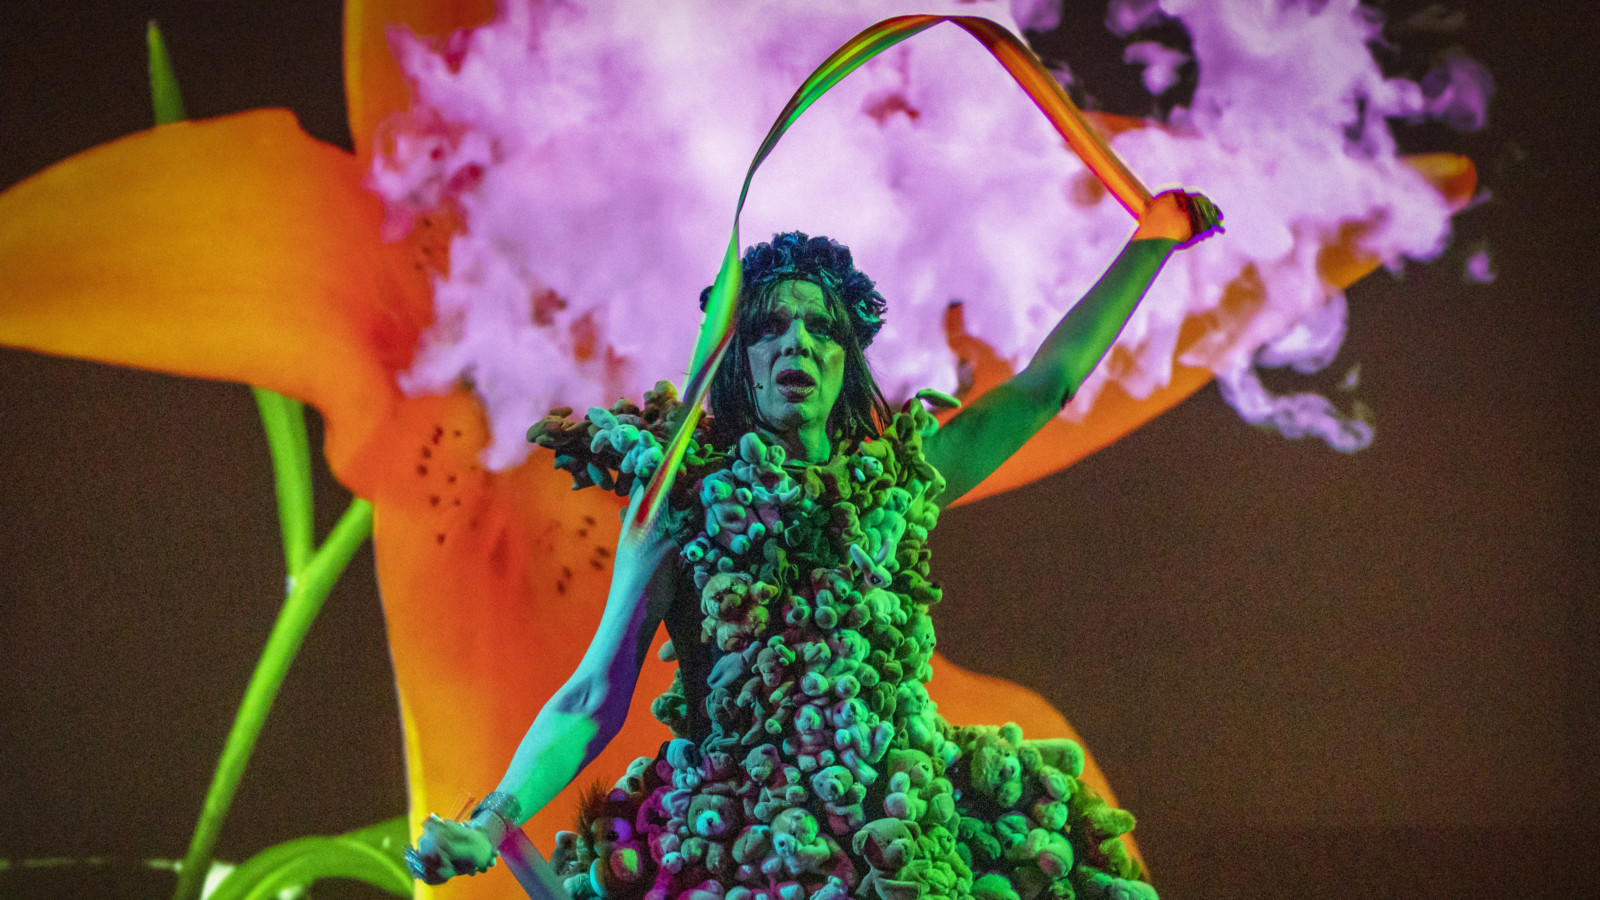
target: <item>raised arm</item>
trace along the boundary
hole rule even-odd
[[[560,792],[598,755],[622,727],[637,680],[654,635],[676,591],[676,570],[669,558],[673,544],[660,529],[637,545],[619,544],[609,596],[597,632],[576,671],[539,712],[514,755],[498,787],[465,823],[432,816],[425,822],[416,850],[406,852],[412,874],[433,885],[456,875],[481,873],[489,866],[508,829],[522,824]],[[641,492],[636,491],[626,517],[630,520],[638,511]]]
[[[1132,239],[1102,277],[1054,328],[1025,368],[963,409],[925,442],[925,454],[946,478],[946,490],[940,502],[949,504],[983,481],[1061,410],[1105,354],[1171,252],[1205,237],[1220,224],[1220,214],[1206,198],[1176,190],[1157,195],[1141,217]]]

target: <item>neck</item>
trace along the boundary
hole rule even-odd
[[[827,436],[825,422],[778,431],[763,427],[759,430],[785,448],[789,458],[810,463],[823,463],[828,461],[832,454],[832,448]]]

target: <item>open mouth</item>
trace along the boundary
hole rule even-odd
[[[787,369],[778,373],[775,379],[777,386],[781,389],[808,389],[816,386],[816,379],[802,371],[794,369]]]

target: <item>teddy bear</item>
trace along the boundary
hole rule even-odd
[[[740,652],[766,631],[770,615],[769,606],[778,589],[741,572],[715,574],[709,579],[701,593],[701,606],[704,617],[702,625],[702,639],[725,651]]]
[[[898,880],[899,873],[918,857],[918,841],[922,831],[916,823],[891,817],[885,817],[866,823],[856,833],[851,844],[856,855],[868,863],[870,870],[861,882],[856,895],[869,898],[875,894],[880,900],[914,900],[920,887],[915,883]]]
[[[884,492],[883,500],[869,511],[859,522],[864,538],[863,550],[870,556],[879,560],[896,558],[896,551],[907,524],[905,513],[910,505],[910,494],[904,488],[893,487]]]
[[[1030,830],[1023,841],[1009,850],[1005,856],[1014,863],[1032,863],[1051,879],[1063,878],[1072,869],[1074,854],[1072,846],[1064,835],[1041,828],[1035,828]]]
[[[926,815],[929,806],[924,796],[933,779],[933,765],[929,756],[921,751],[912,749],[890,750],[886,757],[886,765],[890,774],[884,804],[884,813],[899,819],[920,822]]]
[[[871,650],[870,641],[860,632],[854,628],[843,628],[836,631],[827,638],[834,652],[835,662],[830,665],[829,676],[836,677],[847,672],[861,678],[865,674],[857,670],[868,657]]]
[[[975,789],[993,798],[994,802],[1002,808],[1012,808],[1020,800],[1022,792],[1022,768],[1013,742],[1009,740],[1006,729],[996,731],[969,729],[968,734],[972,739],[966,748],[970,779]]]
[[[949,824],[956,815],[955,798],[953,784],[947,777],[935,776],[925,796],[929,806],[927,822]]]
[[[770,743],[764,743],[752,748],[743,761],[742,766],[751,781],[757,784],[765,785],[778,770],[783,763],[777,747]]]
[[[742,882],[752,880],[760,870],[761,864],[770,854],[772,846],[770,826],[762,824],[753,824],[746,827],[735,841],[732,850],[733,860],[736,865],[735,878]]]
[[[971,869],[960,858],[957,848],[956,834],[949,828],[939,823],[924,827],[923,835],[919,840],[920,853],[923,857],[940,861],[942,865],[948,865],[959,880],[964,880],[970,889]]]
[[[936,708],[922,683],[915,681],[900,682],[896,690],[896,708],[903,725],[907,746],[943,758],[943,746],[945,742],[934,714]]]
[[[828,815],[828,828],[834,835],[842,835],[855,830],[865,821],[863,803],[866,793],[865,785],[858,783],[850,770],[841,765],[835,764],[827,767],[813,775],[811,781],[813,791],[823,802]]]
[[[817,627],[825,633],[833,631],[849,614],[852,607],[849,602],[836,596],[832,591],[826,589],[816,592],[813,620]]]
[[[901,648],[903,662],[909,669],[913,669],[913,680],[920,684],[931,679],[931,669],[929,661],[936,645],[936,639],[931,617],[921,614],[912,619],[906,631],[906,636]]]
[[[663,756],[673,770],[671,780],[674,788],[690,790],[698,787],[703,779],[699,769],[700,752],[693,742],[685,738],[676,738],[667,743]]]
[[[802,771],[810,771],[831,764],[834,756],[831,737],[827,729],[827,718],[819,701],[800,704],[794,711],[794,734],[783,739],[782,745],[786,755],[794,759]]]
[[[1064,802],[1069,801],[1076,789],[1077,784],[1076,780],[1052,765],[1042,763],[1035,774],[1038,784],[1044,795],[1043,799],[1047,798],[1051,801]]]
[[[1069,804],[1071,811],[1071,827],[1074,833],[1097,845],[1100,859],[1094,860],[1095,865],[1123,878],[1135,878],[1140,872],[1140,865],[1129,853],[1118,837],[1134,829],[1135,820],[1131,813],[1111,806],[1100,795],[1087,785],[1080,782],[1079,789],[1073,796]]]
[[[823,871],[835,854],[830,841],[820,834],[819,825],[814,815],[802,808],[792,807],[777,814],[772,823],[772,845],[775,856],[762,865],[762,870],[775,878],[783,872],[795,878],[803,874]]]
[[[1051,799],[1047,794],[1035,800],[1029,807],[1030,816],[1039,827],[1056,832],[1065,831],[1069,817],[1069,807],[1067,803],[1061,800]]]
[[[769,823],[785,809],[805,803],[809,794],[802,781],[802,774],[796,766],[785,764],[778,771],[777,775],[770,784],[761,788],[758,801],[753,805],[752,811],[754,816],[761,821]]]
[[[607,896],[625,889],[626,885],[637,883],[644,877],[646,848],[636,836],[632,824],[626,818],[611,816],[598,816],[590,824],[590,835],[596,857],[590,866],[589,875],[592,890],[601,896]]]
[[[1085,764],[1085,754],[1081,745],[1070,739],[1062,738],[1025,741],[1025,748],[1031,748],[1040,754],[1041,766],[1050,766],[1074,779],[1082,777]]]
[[[701,793],[693,797],[688,810],[688,822],[691,830],[695,835],[712,840],[720,839],[730,834],[740,826],[742,817],[740,808],[734,798],[724,794]]]
[[[787,679],[788,667],[797,659],[794,650],[790,648],[782,635],[773,635],[756,654],[753,670],[760,678],[762,684],[769,690],[775,689]]]
[[[869,785],[875,782],[877,774],[870,764],[882,759],[890,744],[894,733],[891,725],[871,713],[866,702],[852,695],[837,702],[828,710],[828,722],[834,729],[833,742],[841,761],[850,768],[858,781]]]
[[[975,816],[965,816],[960,819],[957,826],[958,841],[955,850],[969,867],[975,870],[988,868],[1001,856],[1002,848],[995,835],[994,825]]]
[[[995,836],[1003,853],[1009,854],[1011,850],[1022,844],[1032,827],[1026,816],[1021,813],[1013,811],[1001,815],[995,821]]]

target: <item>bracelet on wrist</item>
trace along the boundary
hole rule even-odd
[[[511,829],[516,827],[520,818],[520,805],[514,794],[497,791],[486,796],[472,811],[469,820],[476,820],[480,814],[486,812],[492,814],[493,818],[498,820],[502,831],[501,838]]]

